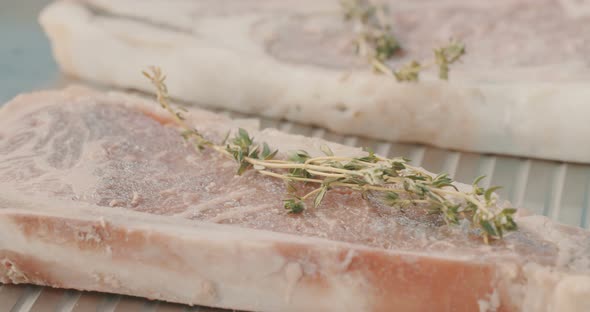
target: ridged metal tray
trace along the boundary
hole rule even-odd
[[[262,126],[277,128],[286,132],[316,137],[355,146],[370,147],[380,154],[394,156],[405,156],[411,159],[413,164],[422,166],[433,172],[447,172],[458,181],[469,182],[479,175],[489,176],[483,183],[504,186],[499,192],[501,197],[511,201],[515,207],[523,207],[563,223],[588,228],[590,224],[590,166],[585,165],[521,158],[478,154],[444,150],[420,145],[395,143],[343,136],[331,133],[319,128],[314,128],[283,121],[262,119]],[[52,60],[48,45],[35,22],[39,10],[47,1],[26,0],[22,1],[0,0],[0,38],[8,38],[0,43],[0,104],[18,93],[40,88],[61,85],[67,81],[60,77]],[[91,312],[133,311],[142,312],[221,311],[217,308],[191,307],[124,296],[46,288],[29,285],[0,285],[0,312]],[[249,117],[226,112],[221,112],[232,117]]]

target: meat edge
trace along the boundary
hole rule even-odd
[[[393,307],[402,307],[406,311],[427,311],[436,305],[454,311],[472,311],[477,305],[477,301],[492,295],[495,269],[489,264],[408,254],[398,254],[351,245],[262,231],[253,235],[252,230],[205,225],[205,230],[199,226],[178,231],[126,217],[125,224],[108,215],[85,218],[5,209],[0,212],[0,234],[3,239],[0,248],[0,281],[7,283],[29,283],[57,287],[118,293],[174,302],[261,311],[386,311]]]
[[[469,257],[390,251],[321,239],[167,217],[71,202],[53,202],[30,196],[16,196],[6,187],[0,212],[0,281],[6,283],[30,283],[57,287],[118,293],[174,302],[259,311],[389,311],[393,306],[405,311],[430,311],[434,306],[440,311],[519,311],[576,311],[590,304],[590,276],[569,274],[532,264],[521,265],[507,261],[495,263]]]

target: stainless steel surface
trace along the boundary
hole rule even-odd
[[[548,216],[563,223],[588,228],[590,224],[590,166],[539,160],[458,152],[417,145],[393,143],[344,136],[292,123],[269,120],[262,120],[263,127],[275,127],[287,132],[325,138],[329,140],[357,146],[370,147],[381,154],[411,157],[414,163],[435,172],[449,172],[456,180],[469,182],[479,175],[488,175],[485,183],[505,186],[499,192],[502,198],[509,200],[517,207],[523,207]],[[35,16],[45,1],[0,1],[0,104],[18,93],[58,84],[61,79],[51,58],[48,44],[35,23]],[[221,311],[217,309],[193,307],[145,300],[131,297],[69,290],[61,290],[25,285],[0,285],[0,312],[47,312],[52,311],[67,312],[71,311],[80,312],[98,311],[103,312],[121,311],[156,312],[206,311]]]

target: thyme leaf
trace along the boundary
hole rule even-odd
[[[393,75],[395,76],[396,80],[400,82],[407,81],[411,81],[415,82],[419,80],[419,76],[420,72],[423,68],[421,64],[414,60],[402,66],[399,70],[393,71]]]
[[[495,186],[488,188],[484,193],[484,197],[486,201],[486,202],[490,202],[492,199],[492,194],[497,190],[503,188],[500,186]]]
[[[284,207],[288,212],[289,213],[294,214],[298,214],[304,211],[305,209],[305,204],[301,200],[293,199],[286,199],[288,200],[284,200]]]
[[[458,61],[466,52],[464,44],[460,42],[455,40],[451,40],[448,45],[439,48],[434,50],[434,54],[435,62],[439,67],[439,78],[444,80],[448,80],[449,69],[449,65],[450,65]]]
[[[328,145],[324,144],[323,143],[320,147],[320,150],[327,156],[334,156],[334,154],[333,152]]]
[[[320,205],[328,190],[328,185],[323,185],[318,189],[320,190],[317,194],[314,200],[314,208],[316,208]]]

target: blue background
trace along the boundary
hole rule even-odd
[[[59,78],[58,68],[53,59],[49,43],[37,21],[40,10],[51,1],[45,0],[0,0],[0,106],[19,93],[26,92],[49,86]]]

